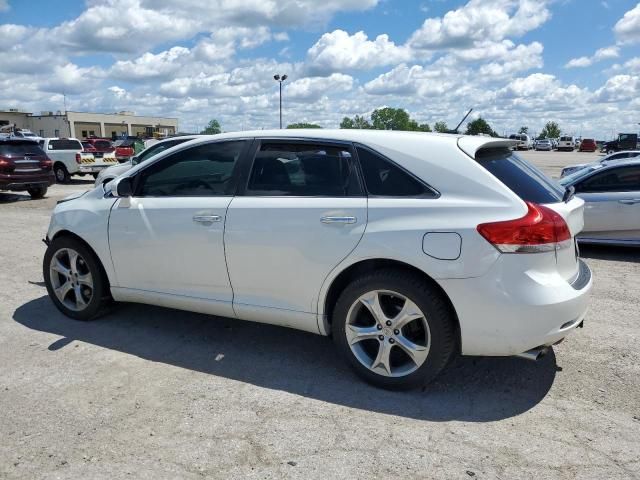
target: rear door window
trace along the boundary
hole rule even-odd
[[[488,150],[480,150],[476,155],[477,162],[491,173],[515,193],[524,200],[540,204],[561,202],[565,190],[559,184],[529,163],[510,150],[506,149],[490,149]]]
[[[49,142],[48,149],[51,150],[82,150],[82,146],[80,142],[76,140],[64,139],[60,139],[56,140],[52,140]]]
[[[255,157],[250,176],[246,194],[256,196],[300,196],[335,197],[358,196],[362,194],[349,149],[345,147],[318,144],[309,142],[300,143],[264,142]]]

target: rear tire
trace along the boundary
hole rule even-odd
[[[105,313],[112,300],[110,294],[108,282],[99,260],[87,246],[72,236],[62,236],[54,239],[49,245],[45,253],[43,264],[43,275],[48,293],[55,306],[64,314],[73,319],[86,321],[96,318]]]
[[[433,380],[447,364],[455,349],[455,317],[448,304],[437,289],[418,276],[401,270],[385,269],[368,274],[356,280],[346,287],[338,299],[333,314],[332,331],[334,341],[339,351],[359,376],[373,385],[388,389],[404,389],[426,384]],[[377,304],[380,308],[366,306]]]
[[[37,199],[41,199],[46,195],[48,188],[48,187],[44,186],[46,187],[39,187],[31,188],[27,190],[32,199],[36,200]]]
[[[54,164],[54,173],[56,178],[56,182],[63,184],[70,182],[70,176],[68,171],[65,165],[61,163]]]

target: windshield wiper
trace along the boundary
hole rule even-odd
[[[565,188],[565,191],[562,200],[566,203],[571,200],[574,196],[575,192],[575,188],[574,186],[570,186]]]

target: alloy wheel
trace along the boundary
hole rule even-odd
[[[85,309],[91,301],[94,291],[94,286],[93,279],[86,260],[76,251],[70,248],[61,248],[52,256],[49,268],[50,272],[51,285],[58,300],[66,307],[74,311],[81,311]]]
[[[416,304],[404,295],[389,290],[373,290],[362,295],[353,303],[348,312],[345,332],[350,349],[358,361],[374,373],[389,377],[400,377],[408,375],[420,368],[426,360],[430,349],[431,336],[428,323],[424,314]]]

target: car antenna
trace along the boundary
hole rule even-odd
[[[460,127],[473,110],[473,108],[471,108],[462,119],[459,123],[455,129],[449,130],[446,132],[452,134],[456,134],[460,133],[458,131]]]

